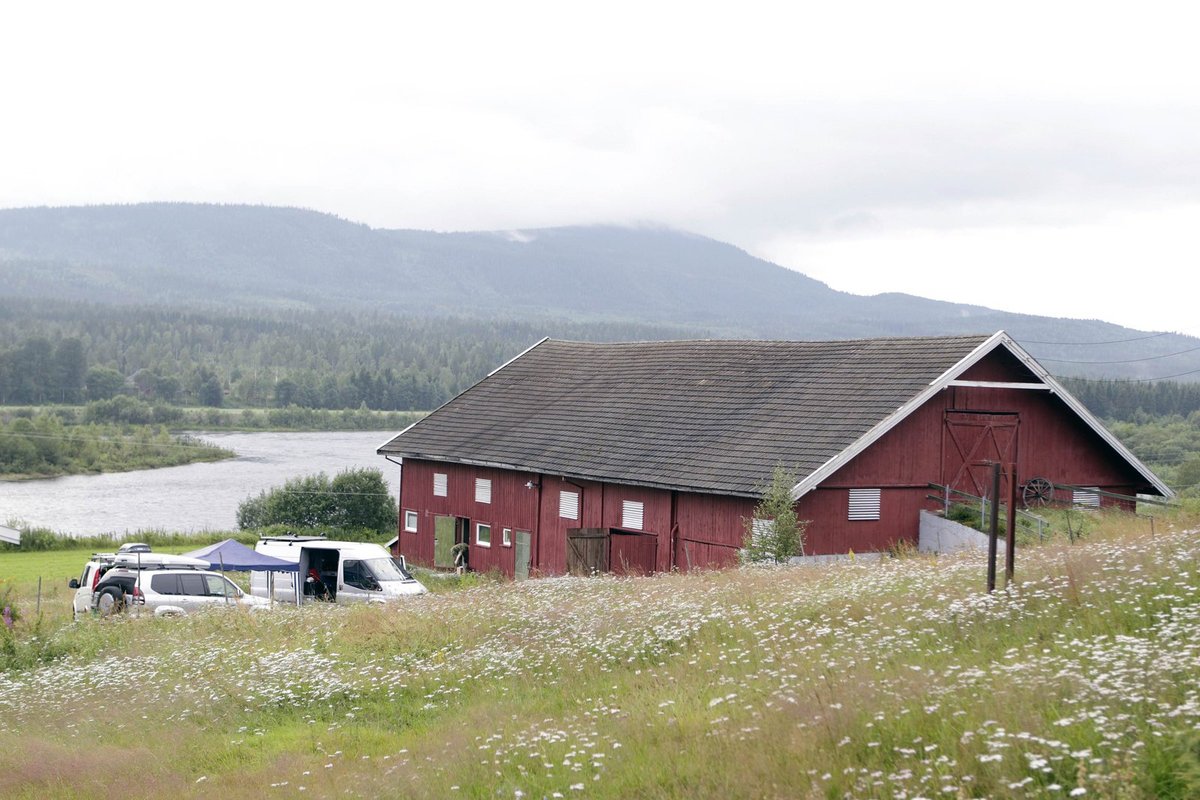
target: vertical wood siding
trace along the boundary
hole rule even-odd
[[[676,502],[676,541],[675,564],[681,570],[726,567],[736,564],[745,533],[745,520],[752,518],[756,502],[751,499],[689,493],[679,493]]]
[[[634,501],[643,503],[643,523],[640,532],[654,535],[655,562],[659,571],[669,571],[671,567],[670,537],[671,531],[671,492],[662,490],[612,484],[605,484],[603,496],[603,514],[600,527],[613,528],[623,528],[623,501]]]
[[[434,519],[439,515],[468,519],[471,527],[469,562],[472,569],[480,571],[497,570],[511,577],[515,564],[514,547],[501,544],[503,528],[535,531],[537,519],[537,488],[527,488],[526,483],[539,481],[535,474],[409,459],[405,459],[402,468],[398,550],[417,564],[433,566]],[[491,503],[480,503],[475,500],[475,478],[483,478],[492,480]],[[480,547],[474,542],[477,523],[492,525],[492,547]],[[448,477],[447,497],[433,495],[433,473],[445,473]],[[403,530],[405,510],[418,511],[418,532],[414,533]]]

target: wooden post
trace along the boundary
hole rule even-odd
[[[40,616],[40,610],[42,591],[42,578],[43,577],[39,576],[38,581],[37,595],[36,608],[36,615]]]
[[[996,587],[996,567],[998,548],[999,502],[1001,465],[997,461],[991,464],[992,470],[992,488],[991,492],[992,500],[990,512],[987,584],[987,591],[992,594]]]
[[[1016,530],[1017,500],[1017,464],[1011,462],[1008,466],[1009,482],[1008,515],[1006,535],[1006,588],[1013,584],[1015,571]]]

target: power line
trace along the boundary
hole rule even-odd
[[[1122,364],[1156,360],[1189,353],[1200,350],[1200,345],[1186,350],[1166,354],[1133,359],[1106,361],[1085,361],[1045,358],[1039,357],[1038,360],[1047,362],[1077,364],[1103,365]]]
[[[1105,345],[1141,341],[1169,335],[1173,334],[1170,332],[1162,332],[1154,334],[1127,339],[1103,341],[1091,342],[1055,342],[1051,341],[1019,340],[1021,344],[1059,345],[1068,346],[1084,346]]]
[[[1129,382],[1135,382],[1139,383],[1144,382],[1152,382],[1177,378],[1196,374],[1200,374],[1200,369],[1170,375],[1155,378],[1129,379]]]
[[[324,491],[296,490],[282,488],[276,488],[269,490],[264,490],[265,495],[274,492],[279,492],[288,494],[311,495],[350,496],[383,497],[393,497],[389,492],[360,492]]]

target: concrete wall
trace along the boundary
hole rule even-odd
[[[918,550],[923,553],[950,553],[966,550],[979,550],[986,551],[988,547],[988,536],[972,528],[923,510],[920,513],[919,539]],[[1005,552],[1005,542],[1001,531],[997,553],[1002,556]]]

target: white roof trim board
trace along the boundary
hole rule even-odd
[[[960,375],[998,347],[1005,347],[1040,379],[1042,386],[1061,398],[1068,407],[1165,497],[1173,497],[1175,493],[1156,476],[1077,400],[1004,331],[998,331],[957,364],[931,383],[929,387],[881,421],[854,443],[839,453],[794,486],[791,493],[794,499],[799,499],[856,457],[935,395],[954,384]],[[1021,388],[1036,388],[1039,384],[1027,384]]]
[[[438,410],[452,402],[454,397],[433,412],[412,423],[380,445],[376,449],[376,454],[387,455],[383,449],[398,437],[414,428]],[[550,339],[547,335],[511,359],[490,372],[484,377],[490,377],[500,371]],[[502,465],[493,465],[508,469],[516,469],[518,468]],[[482,384],[482,379],[474,385]],[[465,461],[461,463],[470,463]]]
[[[540,345],[549,340],[549,335],[544,337],[495,369],[488,373],[486,377],[490,377],[500,371],[525,355]]]

